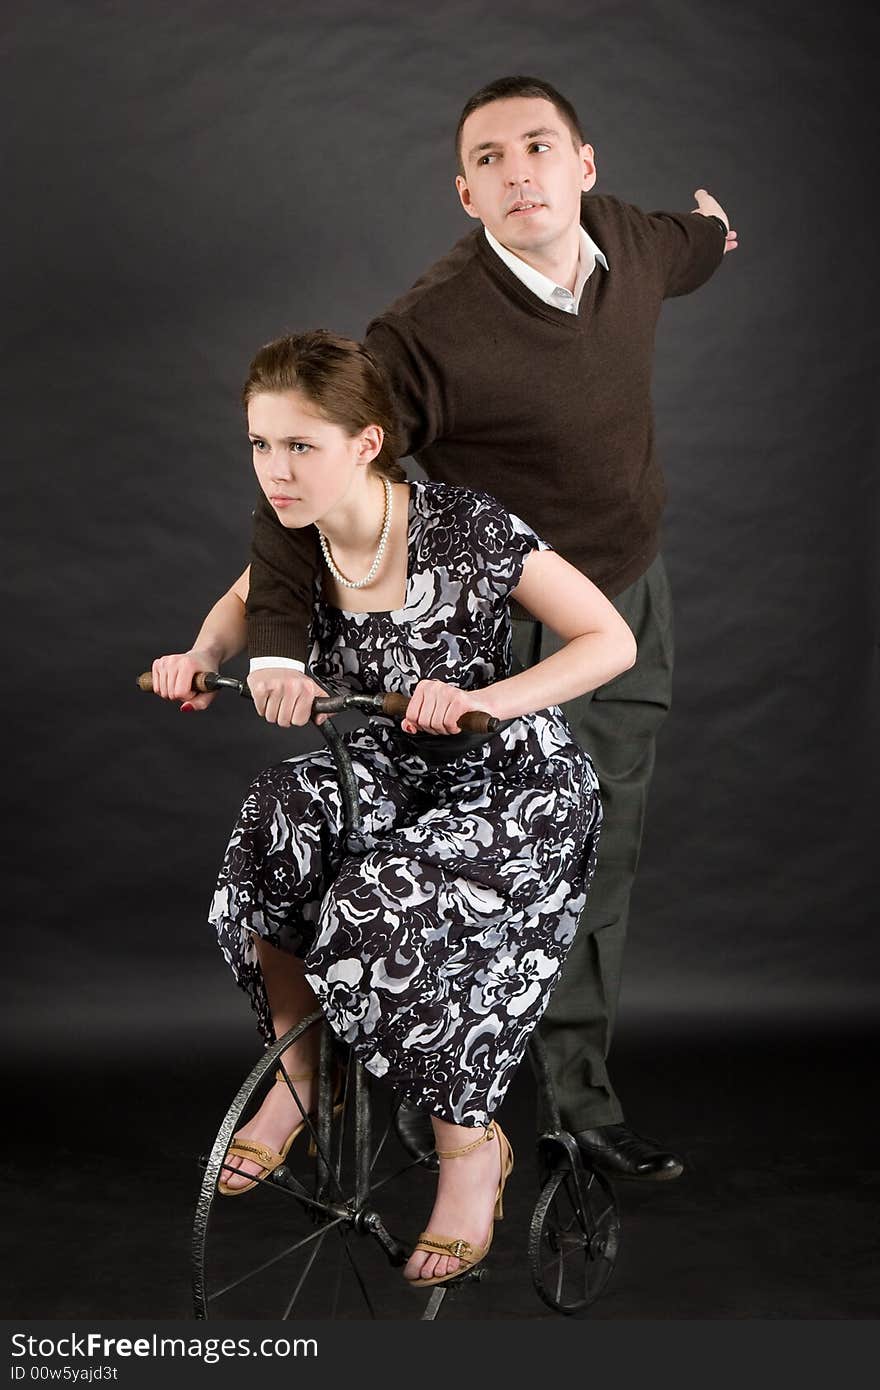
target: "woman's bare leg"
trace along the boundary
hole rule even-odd
[[[305,979],[304,963],[301,959],[271,946],[258,938],[255,944],[262,972],[276,1039],[319,1007],[317,998]],[[277,1151],[302,1117],[288,1086],[274,1085],[269,1091],[262,1105],[249,1122],[236,1132],[236,1136],[265,1144]],[[286,1049],[280,1060],[289,1077],[304,1076],[317,1070],[320,1046],[320,1027],[316,1023]],[[243,1186],[248,1177],[261,1171],[259,1163],[232,1155],[227,1161],[222,1180],[231,1188]],[[310,1113],[317,1094],[317,1076],[294,1083],[304,1111]],[[243,1175],[240,1181],[230,1170],[239,1167]]]
[[[501,1172],[500,1144],[495,1140],[483,1144],[460,1158],[441,1159],[436,1200],[425,1229],[450,1238],[462,1238],[475,1247],[483,1247],[487,1241],[493,1222],[495,1200]],[[416,1281],[455,1272],[461,1263],[457,1258],[418,1251],[411,1256],[404,1270],[406,1279]],[[432,1116],[437,1151],[453,1150],[471,1143],[485,1132],[485,1127],[456,1126]]]
[[[255,943],[271,1014],[276,1039],[320,1007],[317,997],[305,979],[305,966],[301,958],[271,946],[258,937]],[[281,1059],[288,1074],[299,1074],[313,1069],[318,1063],[320,1036],[320,1028],[310,1028],[285,1051]]]

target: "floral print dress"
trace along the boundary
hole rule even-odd
[[[508,722],[492,737],[407,735],[385,718],[345,734],[361,798],[363,853],[351,854],[344,844],[342,801],[329,749],[296,756],[266,770],[253,783],[231,837],[210,912],[224,956],[253,1003],[264,1039],[274,1036],[253,936],[304,958],[308,978],[334,1031],[376,1076],[389,1076],[409,1103],[456,1124],[485,1124],[499,1105],[557,981],[593,876],[601,814],[596,774],[556,706]],[[411,693],[420,679],[439,679],[475,691],[511,674],[509,600],[530,550],[549,548],[523,522],[486,494],[438,483],[412,482],[409,497],[408,570],[404,606],[388,612],[350,613],[324,602],[317,578],[309,671],[329,692],[394,690]]]

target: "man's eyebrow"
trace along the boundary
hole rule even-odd
[[[555,129],[547,127],[541,127],[525,133],[519,138],[524,142],[534,139],[540,136],[559,136],[559,132]],[[491,140],[478,143],[468,151],[468,158],[486,150],[499,148],[502,142],[498,140]]]

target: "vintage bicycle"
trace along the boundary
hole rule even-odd
[[[411,1246],[389,1230],[392,1195],[410,1183],[425,1159],[397,1159],[388,1141],[394,1131],[395,1102],[386,1103],[384,1121],[377,1126],[376,1083],[352,1054],[345,1055],[318,1010],[268,1047],[246,1077],[222,1121],[209,1153],[201,1158],[202,1176],[191,1238],[191,1281],[195,1318],[383,1316],[393,1316],[411,1309],[412,1293],[387,1278],[387,1268],[404,1265]],[[534,1032],[526,1050],[535,1078],[543,1124],[537,1139],[538,1196],[529,1223],[527,1256],[534,1288],[547,1306],[563,1315],[583,1312],[605,1291],[617,1258],[620,1228],[617,1202],[609,1180],[586,1164],[572,1135],[562,1128],[543,1044]],[[317,1110],[307,1115],[291,1078],[282,1072],[306,1125],[281,1166],[255,1181],[262,1192],[250,1194],[246,1203],[224,1201],[218,1190],[234,1134],[261,1103],[287,1048],[309,1028],[321,1029]],[[346,848],[350,855],[364,852],[355,775],[342,737],[330,718],[318,726],[334,758],[342,794]],[[350,693],[315,700],[312,713],[333,715],[352,710],[374,717],[401,719],[409,698],[393,691],[373,695]],[[421,1318],[436,1319],[447,1298],[488,1275],[487,1261],[430,1291]],[[249,700],[247,682],[205,671],[192,682],[199,691],[230,690]],[[500,721],[474,710],[459,720],[463,732],[484,737],[498,731]],[[137,678],[140,689],[152,689],[150,672]],[[351,1311],[350,1290],[355,1291],[357,1311]]]

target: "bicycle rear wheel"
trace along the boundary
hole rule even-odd
[[[532,1217],[529,1244],[529,1260],[533,1283],[540,1298],[555,1311],[570,1314],[584,1310],[603,1293],[612,1274],[618,1251],[620,1223],[616,1201],[612,1188],[601,1174],[587,1169],[583,1174],[581,1191],[570,1167],[563,1167],[552,1173],[543,1187]]]

